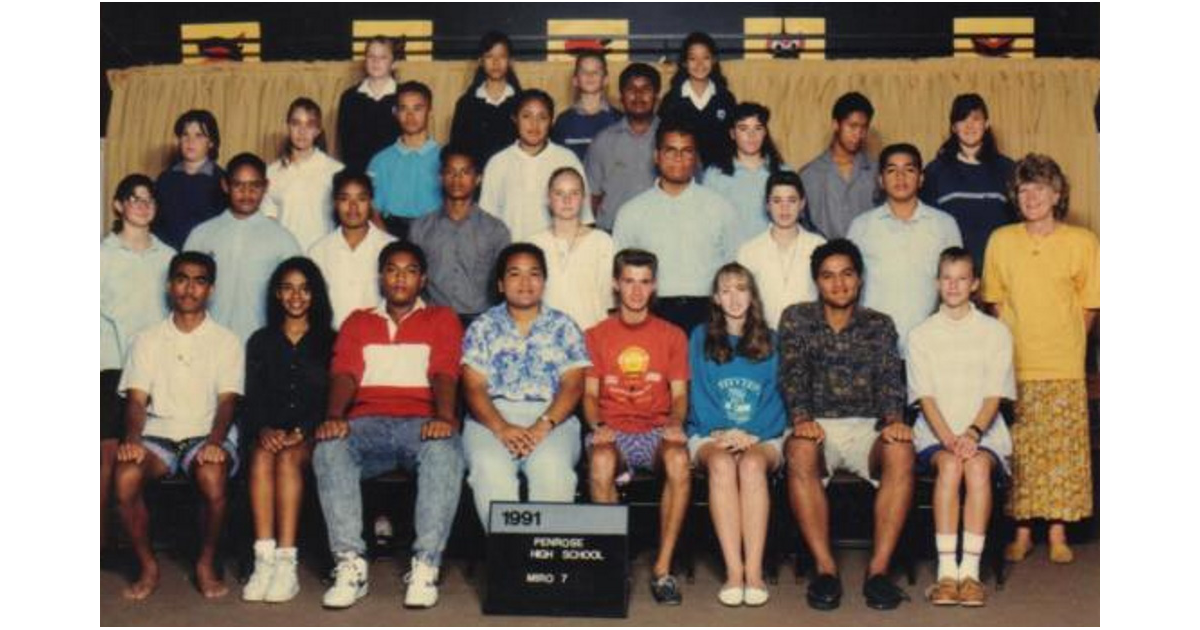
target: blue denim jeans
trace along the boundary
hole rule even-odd
[[[348,438],[319,442],[314,452],[313,464],[322,509],[328,529],[331,550],[335,556],[347,552],[365,555],[360,480],[376,476],[400,467],[417,475],[417,491],[413,553],[416,558],[433,566],[440,566],[441,558],[452,528],[460,497],[464,466],[461,438],[457,435],[446,439],[422,441],[419,434],[426,418],[362,417],[350,420],[350,433]]]
[[[578,420],[572,416],[558,426],[525,458],[516,458],[491,431],[470,417],[464,424],[463,442],[469,463],[468,482],[472,489],[477,511],[484,529],[488,531],[488,513],[492,501],[519,501],[519,486],[518,473],[522,472],[526,475],[529,501],[574,502],[577,480],[575,469],[581,450],[581,428]],[[524,427],[531,426],[547,406],[542,401],[516,402],[496,398],[493,402],[508,423]]]

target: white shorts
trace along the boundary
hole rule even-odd
[[[822,480],[826,486],[836,470],[847,471],[878,487],[879,481],[871,477],[869,460],[871,451],[879,435],[875,427],[877,420],[873,418],[837,418],[835,419],[815,419],[825,432],[825,438],[822,444],[827,476]]]
[[[709,436],[702,436],[697,435],[689,437],[687,445],[692,465],[697,467],[701,465],[697,457],[699,450],[716,438]],[[774,448],[780,456],[778,462],[783,463],[783,442],[789,433],[785,433],[775,438],[760,440],[759,444],[763,444]]]

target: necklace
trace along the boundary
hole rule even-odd
[[[584,225],[578,225],[572,235],[567,239],[561,238],[556,235],[554,235],[557,252],[561,265],[565,267],[578,241],[583,234],[585,229]]]

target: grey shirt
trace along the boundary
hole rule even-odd
[[[510,243],[510,232],[501,221],[474,205],[467,217],[458,223],[449,218],[443,210],[423,216],[411,223],[408,239],[422,248],[426,255],[429,267],[427,291],[431,302],[436,305],[448,306],[461,315],[473,315],[483,312],[490,306],[493,266],[500,251]]]
[[[597,134],[588,150],[585,162],[586,174],[592,194],[604,194],[601,209],[595,209],[596,225],[608,231],[612,231],[619,209],[629,200],[653,186],[657,175],[654,163],[654,137],[660,121],[656,116],[647,131],[639,135],[633,132],[626,117],[607,127]]]
[[[862,151],[856,154],[853,169],[849,180],[843,179],[832,159],[831,152],[827,149],[803,168],[799,173],[804,186],[807,200],[807,213],[815,229],[828,239],[845,238],[853,218],[877,206],[878,173],[876,164]]]

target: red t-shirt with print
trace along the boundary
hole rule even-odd
[[[671,406],[670,381],[688,381],[689,375],[687,339],[682,330],[670,323],[652,315],[638,325],[629,325],[621,321],[619,315],[613,315],[587,331],[586,342],[593,364],[586,371],[586,377],[600,380],[599,406],[601,419],[618,432],[643,433],[665,425],[670,416]]]

